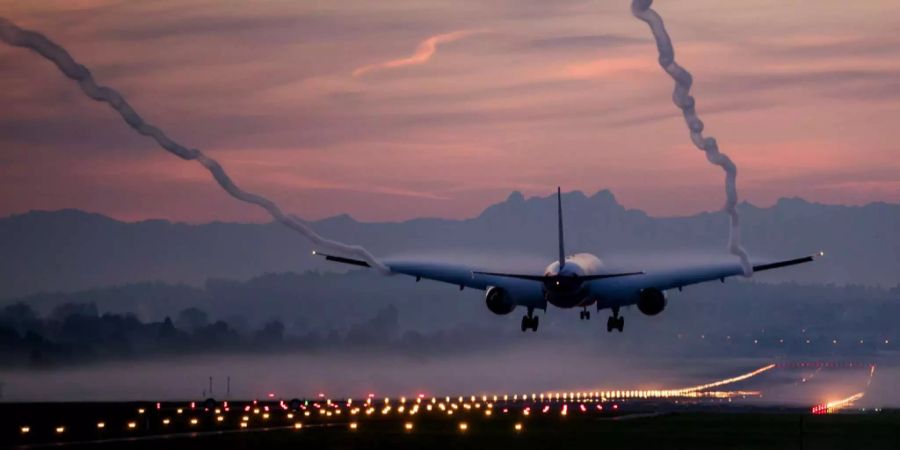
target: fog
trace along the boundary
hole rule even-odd
[[[508,395],[534,392],[627,389],[682,388],[740,375],[773,362],[790,363],[762,358],[720,358],[684,359],[648,358],[637,355],[604,355],[587,342],[565,347],[541,345],[478,354],[431,357],[415,357],[393,354],[374,355],[357,353],[264,355],[258,356],[204,356],[132,363],[112,363],[51,370],[13,370],[2,374],[4,401],[64,401],[145,400],[149,401],[202,399],[206,395],[210,377],[214,378],[212,397],[219,399],[245,399],[262,398],[273,392],[277,398],[313,397],[321,393],[330,398],[363,397],[371,393],[381,396]],[[853,368],[793,368],[780,366],[748,380],[718,388],[722,390],[760,390],[764,396],[735,401],[750,404],[774,404],[806,407],[865,391],[869,376],[868,366],[864,364]],[[900,406],[900,394],[895,381],[900,371],[897,366],[888,363],[877,370],[865,398],[857,405],[871,407]],[[226,380],[230,376],[230,395],[226,396]]]

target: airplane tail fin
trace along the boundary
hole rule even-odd
[[[563,227],[563,219],[561,201],[561,190],[558,186],[557,196],[558,204],[558,235],[559,257],[559,270],[562,270],[565,264],[564,232]]]

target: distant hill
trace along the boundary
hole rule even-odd
[[[344,269],[310,256],[311,245],[300,236],[277,224],[214,223],[194,225],[157,220],[129,223],[77,210],[36,211],[0,219],[0,299],[51,291],[68,291],[151,280],[200,286],[209,278],[249,279],[262,273],[307,270],[339,271]],[[895,286],[900,280],[900,204],[874,203],[857,207],[811,203],[798,198],[786,198],[765,209],[745,203],[741,205],[745,243],[751,254],[761,257],[793,257],[824,249],[828,256],[817,263],[762,276],[759,280]],[[494,265],[511,265],[513,260],[549,262],[555,252],[555,200],[554,196],[527,198],[515,191],[503,202],[491,206],[475,218],[462,220],[418,219],[396,223],[360,223],[346,214],[310,223],[317,231],[336,239],[364,245],[378,255],[434,255],[447,252]],[[564,194],[567,247],[570,252],[591,251],[613,262],[627,259],[622,255],[648,253],[661,260],[673,260],[679,252],[723,252],[727,237],[727,217],[721,213],[705,213],[686,217],[660,218],[620,205],[610,191],[603,190],[589,197],[578,191]]]

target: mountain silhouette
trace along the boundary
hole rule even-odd
[[[344,267],[310,256],[312,246],[302,237],[276,223],[252,224],[214,222],[196,225],[158,220],[123,222],[98,214],[71,209],[54,211],[35,211],[0,219],[0,297],[7,298],[49,291],[68,291],[152,280],[201,286],[208,278],[247,279],[270,272],[345,271]],[[815,204],[799,198],[782,198],[770,207],[761,208],[748,203],[741,203],[744,244],[755,258],[797,257],[824,249],[828,255],[813,264],[760,275],[759,280],[895,286],[900,280],[900,205],[877,202],[861,206]],[[360,244],[382,257],[465,257],[467,261],[483,261],[484,265],[525,265],[538,271],[555,257],[556,245],[555,195],[527,198],[515,191],[504,201],[487,207],[478,217],[460,220],[422,218],[400,222],[364,223],[345,214],[309,223],[323,235],[346,242]],[[567,246],[570,252],[591,251],[610,263],[643,258],[643,263],[654,260],[678,262],[686,256],[726,258],[727,216],[719,211],[680,217],[653,217],[640,210],[625,208],[608,189],[589,196],[579,191],[563,193]]]

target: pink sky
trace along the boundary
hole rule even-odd
[[[435,1],[249,2],[191,1],[59,1],[2,3],[0,14],[24,27],[41,30],[91,68],[98,81],[121,90],[144,117],[181,142],[218,158],[241,186],[269,196],[300,217],[315,219],[346,212],[361,220],[400,220],[423,216],[468,218],[517,189],[528,195],[548,195],[557,186],[589,193],[610,188],[624,205],[658,215],[681,215],[717,209],[723,204],[722,173],[691,146],[682,118],[670,100],[672,83],[656,63],[656,53],[647,26],[630,16],[629,1]],[[766,206],[780,197],[796,196],[827,203],[900,202],[900,36],[900,2],[823,0],[815,2],[683,0],[655,2],[675,42],[678,61],[694,74],[698,110],[707,130],[739,166],[738,187],[742,200]],[[81,208],[123,219],[164,218],[193,222],[215,220],[268,221],[257,209],[226,197],[198,165],[179,160],[129,130],[107,106],[88,100],[48,62],[23,50],[0,45],[0,216],[36,209]]]

